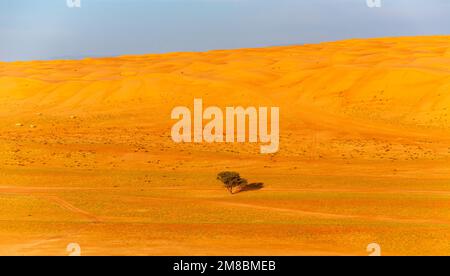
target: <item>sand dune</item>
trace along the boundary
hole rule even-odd
[[[0,254],[26,255],[41,254],[67,255],[66,244],[75,242],[80,244],[85,255],[169,255],[173,254],[218,255],[367,255],[366,245],[373,242],[381,244],[383,255],[444,255],[450,253],[450,155],[450,36],[351,40],[309,45],[154,55],[128,56],[70,61],[41,61],[0,63],[0,250]],[[194,98],[202,98],[205,105],[225,106],[280,106],[280,150],[276,154],[260,155],[257,144],[174,144],[170,138],[171,110],[177,106],[192,106]],[[215,179],[216,174],[224,170],[236,170],[252,181],[264,182],[265,189],[229,196]]]

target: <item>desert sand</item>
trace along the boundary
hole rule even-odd
[[[350,40],[309,45],[185,53],[176,53],[91,59],[0,63],[0,255],[67,255],[66,246],[70,243],[79,243],[82,255],[367,255],[366,246],[374,242],[381,246],[382,255],[450,255],[450,36]],[[169,135],[173,124],[169,114],[176,105],[192,106],[193,98],[202,98],[205,105],[224,106],[280,106],[280,149],[276,154],[261,155],[258,144],[195,143],[175,144]],[[226,170],[236,171],[252,182],[264,182],[264,189],[230,195],[216,179],[217,173]]]

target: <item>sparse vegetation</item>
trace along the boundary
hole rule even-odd
[[[234,192],[233,188],[237,188],[241,189],[249,183],[246,179],[241,178],[239,173],[235,172],[227,171],[224,172],[222,172],[217,175],[217,180],[221,181],[224,185],[224,186],[232,195]]]

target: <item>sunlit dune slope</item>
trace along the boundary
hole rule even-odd
[[[142,107],[171,108],[176,105],[190,103],[194,97],[202,97],[206,103],[221,106],[236,104],[243,105],[255,105],[262,104],[280,107],[286,120],[297,120],[302,111],[311,108],[354,118],[370,119],[402,124],[447,127],[450,102],[450,85],[449,68],[450,58],[449,37],[420,37],[416,38],[398,38],[355,40],[309,45],[195,53],[175,53],[160,55],[126,56],[114,58],[88,59],[77,61],[49,61],[0,63],[0,101],[13,109],[1,109],[6,116],[13,110],[21,112],[37,108],[43,111],[125,111]]]

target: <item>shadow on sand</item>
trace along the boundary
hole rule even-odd
[[[252,191],[260,190],[260,189],[264,188],[264,183],[251,183],[242,187],[237,193]]]

